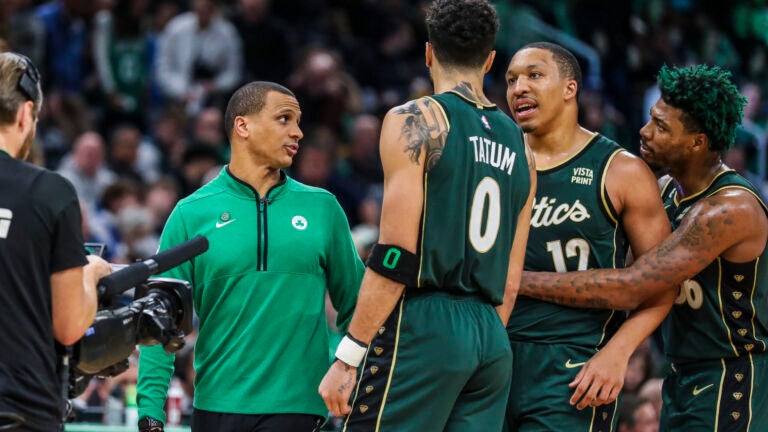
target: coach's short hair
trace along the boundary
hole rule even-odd
[[[27,57],[11,52],[0,53],[0,125],[8,125],[13,123],[20,105],[28,100],[32,101],[35,108],[33,115],[37,115],[42,104],[42,95],[39,72]]]
[[[426,15],[426,24],[429,40],[439,61],[447,66],[472,67],[477,67],[482,65],[493,48],[499,25],[499,19],[493,6],[486,0],[436,0],[429,8]]]
[[[228,138],[231,139],[234,126],[234,121],[237,116],[245,116],[259,113],[265,107],[267,94],[272,91],[278,92],[295,98],[295,94],[287,88],[277,83],[265,81],[255,81],[244,85],[235,91],[228,103],[224,116],[225,128]]]
[[[735,142],[736,130],[743,118],[743,109],[747,102],[746,98],[740,94],[737,88],[730,80],[731,73],[716,66],[710,66],[701,64],[684,68],[663,66],[658,75],[657,80],[662,99],[668,104],[682,111],[681,120],[687,132],[692,133],[701,132],[707,134],[709,150],[723,152],[729,149]]]
[[[564,78],[570,80],[575,80],[577,84],[577,97],[582,87],[582,73],[580,65],[576,57],[567,49],[555,43],[541,41],[530,43],[521,48],[520,50],[527,49],[540,49],[548,51],[553,54],[553,58],[558,67],[560,78]]]

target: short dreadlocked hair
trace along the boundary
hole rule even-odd
[[[493,48],[499,25],[499,19],[493,6],[486,0],[436,0],[429,8],[426,15],[426,24],[429,40],[439,61],[444,64],[462,67],[477,67],[482,65]]]
[[[743,109],[748,100],[739,93],[737,88],[730,80],[731,73],[716,66],[694,65],[686,68],[670,67],[664,65],[659,72],[657,79],[662,99],[668,104],[683,111],[681,120],[687,132],[704,132],[709,139],[709,149],[713,151],[724,152],[734,144],[737,126],[741,123],[743,116]]]

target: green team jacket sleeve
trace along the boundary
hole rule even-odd
[[[327,275],[327,285],[331,301],[338,313],[336,321],[337,328],[342,332],[346,331],[353,314],[357,299],[360,284],[364,270],[364,266],[358,255],[350,233],[349,225],[345,215],[339,203],[334,198],[334,210],[332,226],[334,242],[329,243],[330,250],[326,251],[326,256],[331,260],[326,267]]]
[[[174,371],[175,354],[168,354],[161,345],[140,347],[137,393],[137,402],[139,409],[139,418],[151,417],[165,422],[166,418],[164,407],[171,377]],[[176,207],[165,226],[161,236],[159,250],[166,250],[187,240],[187,235],[179,207]],[[186,262],[162,274],[162,276],[189,281],[194,285],[191,260]]]

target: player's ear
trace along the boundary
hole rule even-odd
[[[564,91],[564,96],[566,100],[569,100],[576,97],[578,90],[578,83],[574,80],[569,80],[566,85]]]
[[[484,74],[489,72],[493,64],[495,58],[496,52],[495,50],[492,50],[488,55],[483,68],[483,72]]]
[[[707,151],[709,150],[708,145],[708,138],[706,134],[704,133],[697,133],[694,137],[694,146],[698,148],[696,149]]]
[[[236,116],[234,120],[233,129],[233,135],[236,135],[242,138],[247,138],[249,134],[249,123],[247,118],[243,116]]]
[[[19,106],[16,117],[16,123],[20,131],[24,132],[30,127],[34,128],[36,115],[34,104],[32,101],[26,101]]]
[[[427,41],[425,44],[425,64],[427,68],[431,68],[432,66],[432,61],[434,53],[433,52],[431,44]]]

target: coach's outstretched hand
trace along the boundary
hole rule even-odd
[[[153,418],[149,417],[143,417],[138,423],[138,428],[139,432],[164,432],[164,426],[163,422]]]
[[[349,402],[352,390],[355,386],[357,374],[357,369],[339,360],[335,360],[321,382],[319,388],[319,393],[323,399],[329,411],[338,417],[344,417],[352,411]]]

